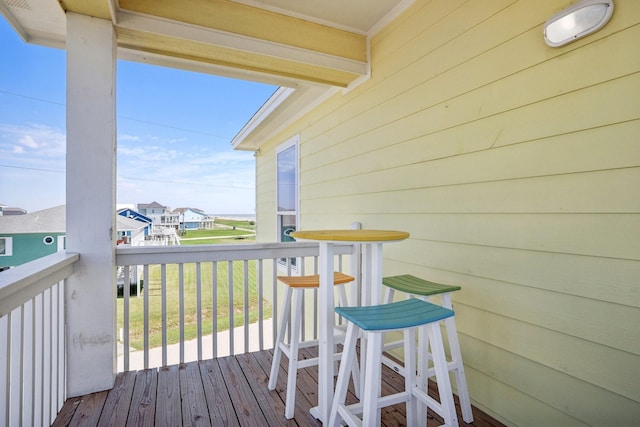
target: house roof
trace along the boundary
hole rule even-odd
[[[182,207],[184,208],[177,208],[172,211],[172,213],[177,214],[181,214],[185,212],[190,210],[196,213],[204,215],[205,214],[203,210],[196,208]]]
[[[50,208],[23,215],[13,216],[0,216],[0,234],[17,234],[40,233],[65,233],[66,229],[66,205],[59,206]],[[120,215],[116,215],[118,231],[137,230],[146,227],[147,223],[133,219],[124,217]]]
[[[124,231],[139,230],[144,228],[149,225],[144,222],[131,218],[129,218],[119,215],[116,216],[117,226],[117,231]]]
[[[12,216],[0,216],[0,234],[33,233],[40,233],[47,232],[64,233],[66,228],[66,212],[65,205],[58,206],[22,215]]]
[[[162,205],[155,201],[152,202],[148,204],[141,203],[137,205],[137,208],[140,209],[159,208],[167,208],[167,206]]]
[[[257,150],[264,141],[341,88],[352,87],[369,77],[369,39],[414,2],[414,0],[332,0],[316,1],[264,0],[159,0],[153,1],[121,0],[0,0],[0,11],[25,41],[36,44],[64,48],[66,40],[66,13],[70,12],[110,20],[114,24],[118,47],[118,58],[272,84],[281,87],[232,141],[232,147],[243,150]]]

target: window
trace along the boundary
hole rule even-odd
[[[12,254],[12,238],[10,237],[0,237],[0,256],[11,256]]]
[[[276,150],[277,171],[276,190],[278,239],[281,242],[295,241],[289,234],[297,229],[298,221],[298,192],[299,170],[299,157],[298,153],[299,141],[299,136],[295,136],[279,146]],[[289,260],[294,268],[295,266],[295,259]],[[286,260],[282,258],[281,263],[286,265]]]

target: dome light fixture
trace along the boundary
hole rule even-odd
[[[613,0],[582,0],[550,17],[546,22],[544,28],[544,39],[548,46],[555,47],[559,47],[579,39],[592,33],[600,29],[610,20],[614,10]]]

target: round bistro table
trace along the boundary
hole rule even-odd
[[[366,230],[341,229],[339,230],[305,230],[293,232],[289,234],[297,240],[319,241],[319,312],[318,385],[318,406],[311,409],[312,416],[326,424],[329,420],[334,392],[333,388],[334,368],[333,358],[334,348],[334,338],[333,331],[335,319],[333,272],[334,272],[334,243],[353,243],[360,244],[362,249],[362,299],[361,304],[366,305],[380,304],[382,300],[382,281],[383,243],[398,242],[409,237],[409,233],[401,231],[365,229]]]

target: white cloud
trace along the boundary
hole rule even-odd
[[[124,134],[120,135],[118,135],[118,141],[139,141],[142,139],[138,136]]]
[[[19,143],[24,146],[33,149],[37,149],[38,145],[31,135],[25,135],[24,137],[20,138]]]
[[[0,131],[2,135],[0,138],[0,142],[5,142],[14,146],[19,146],[24,149],[20,151],[13,150],[14,154],[25,154],[30,157],[26,160],[31,160],[41,158],[64,158],[66,147],[66,134],[62,130],[43,125],[36,124],[16,125],[0,124]]]

